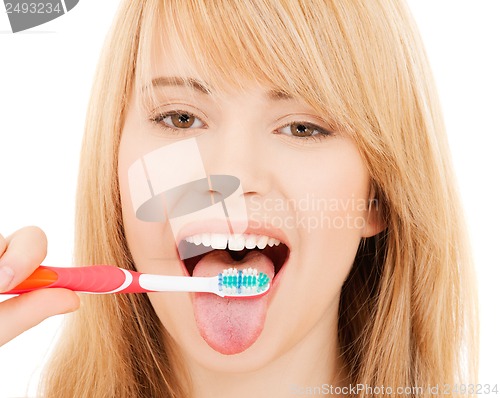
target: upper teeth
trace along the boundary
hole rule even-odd
[[[201,234],[192,235],[183,239],[188,242],[198,245],[202,244],[207,247],[211,246],[214,249],[228,249],[237,251],[245,249],[253,249],[256,247],[263,250],[267,245],[271,247],[282,243],[277,239],[262,235],[246,234],[232,235],[217,233],[203,233]]]

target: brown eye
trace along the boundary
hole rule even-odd
[[[319,139],[333,135],[331,132],[320,127],[315,124],[306,122],[293,122],[282,127],[276,130],[277,133],[295,138],[300,139],[304,141],[310,139]]]
[[[301,123],[294,123],[290,125],[290,130],[292,135],[299,137],[308,137],[312,136],[316,129],[315,127],[307,124]]]
[[[182,111],[176,111],[165,114],[161,114],[151,120],[157,123],[160,123],[172,129],[191,129],[204,128],[205,126],[204,122],[194,115],[190,113]]]
[[[194,116],[187,113],[173,113],[175,114],[171,114],[171,120],[173,125],[178,128],[187,128],[191,127],[194,123],[196,118]]]

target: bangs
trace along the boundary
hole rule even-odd
[[[332,5],[330,13],[325,13],[325,4],[318,6],[312,1],[302,2],[237,1],[217,0],[213,1],[191,0],[164,0],[145,2],[136,69],[136,88],[144,93],[143,100],[156,102],[151,83],[161,71],[154,71],[154,60],[167,58],[169,63],[176,64],[179,58],[192,61],[188,64],[177,65],[185,77],[199,77],[217,92],[230,89],[244,90],[249,82],[264,86],[279,93],[301,99],[325,116],[325,120],[338,127],[351,125],[353,110],[349,103],[359,103],[359,99],[348,98],[358,91],[353,66]],[[192,82],[186,79],[188,85]]]

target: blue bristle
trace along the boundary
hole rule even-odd
[[[269,288],[269,277],[264,273],[255,273],[254,269],[246,270],[237,270],[233,268],[218,274],[217,282],[218,290],[228,295],[238,296],[239,295],[244,295],[259,294],[265,291]]]

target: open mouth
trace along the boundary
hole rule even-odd
[[[253,251],[257,251],[268,257],[272,261],[274,268],[274,276],[278,274],[289,257],[290,251],[287,245],[274,238],[263,235],[241,234],[243,235],[230,235],[210,233],[204,233],[186,237],[180,242],[178,247],[179,253],[195,253],[203,251],[201,254],[187,256],[185,255],[180,257],[185,257],[183,261],[187,271],[191,277],[195,267],[202,258],[213,251],[224,251],[228,252],[234,262],[234,266],[243,261],[248,254]]]

